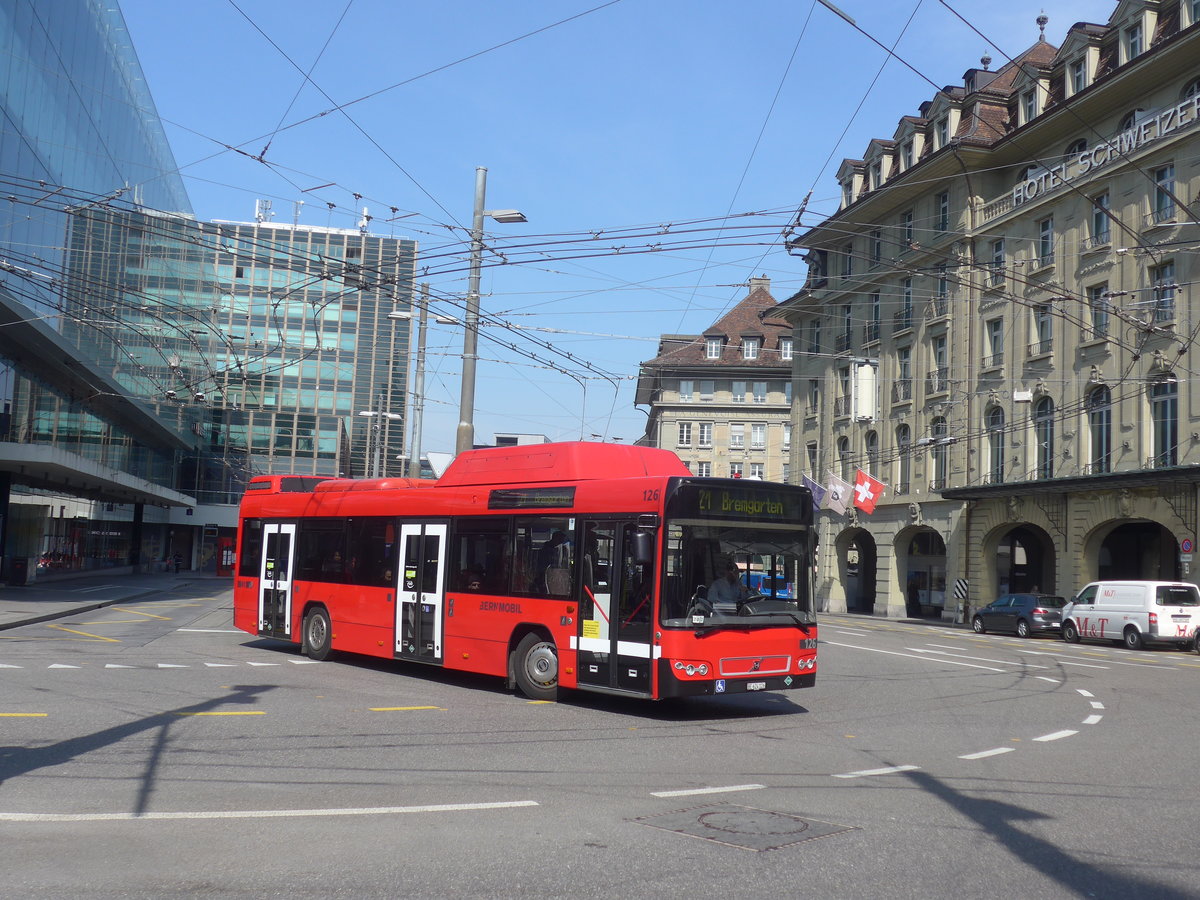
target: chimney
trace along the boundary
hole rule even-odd
[[[757,277],[751,277],[749,280],[749,294],[757,290],[761,289],[769,293],[770,289],[770,279],[765,274]]]

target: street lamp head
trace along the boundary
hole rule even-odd
[[[528,221],[525,215],[518,210],[512,209],[506,209],[502,210],[485,210],[483,214],[503,224],[508,224],[525,223]]]
[[[411,312],[395,307],[387,314],[387,318],[393,320],[411,320],[412,316]]]

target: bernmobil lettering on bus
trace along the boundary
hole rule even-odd
[[[252,478],[240,507],[234,625],[260,637],[296,644],[314,660],[342,651],[494,675],[535,699],[555,699],[561,687],[652,699],[812,687],[816,679],[818,635],[813,608],[813,494],[804,486],[695,477],[674,452],[591,441],[471,450],[460,454],[437,481],[396,478],[361,480],[277,475]],[[753,673],[745,660],[762,660]]]

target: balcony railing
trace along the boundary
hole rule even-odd
[[[851,397],[847,396],[835,397],[833,410],[835,416],[840,417],[848,416],[850,414],[851,402]]]
[[[1000,352],[985,356],[983,359],[983,368],[985,369],[1002,367],[1004,363],[1004,352]]]
[[[1053,338],[1042,338],[1032,341],[1028,348],[1028,355],[1031,357],[1045,355],[1051,353],[1053,349]]]
[[[880,323],[876,321],[866,323],[864,334],[864,342],[869,343],[878,341],[880,337]]]
[[[1084,239],[1080,245],[1080,252],[1084,253],[1098,250],[1111,245],[1111,233],[1105,232]]]
[[[846,352],[850,349],[852,341],[852,333],[849,331],[835,335],[835,352],[838,353]]]
[[[892,390],[892,402],[896,403],[910,401],[912,398],[912,382],[911,378],[900,378],[893,383]]]
[[[927,321],[939,319],[948,316],[949,308],[948,298],[944,297],[934,297],[927,302],[925,317]]]
[[[946,393],[949,389],[949,368],[945,366],[934,369],[929,373],[926,379],[926,392],[931,394],[936,393]]]
[[[1055,264],[1055,255],[1053,251],[1036,257],[1032,261],[1035,269],[1039,269],[1051,267]]]
[[[1160,297],[1155,301],[1154,312],[1154,322],[1165,322],[1174,321],[1175,317],[1175,297]]]
[[[1144,222],[1147,227],[1170,223],[1174,222],[1176,215],[1176,209],[1175,204],[1171,203],[1153,211],[1144,217]]]
[[[913,328],[913,311],[911,307],[906,307],[894,313],[893,319],[894,329],[894,333]]]

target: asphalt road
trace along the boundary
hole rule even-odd
[[[347,658],[314,664],[287,647],[233,630],[228,596],[197,589],[0,632],[0,825],[4,897],[775,897],[1194,897],[1200,895],[1194,805],[1195,699],[1200,682],[1200,657],[1188,653],[973,634],[962,629],[842,616],[822,618],[818,686],[813,690],[650,704],[575,693],[556,703],[536,703],[506,692],[497,680],[380,661]]]

